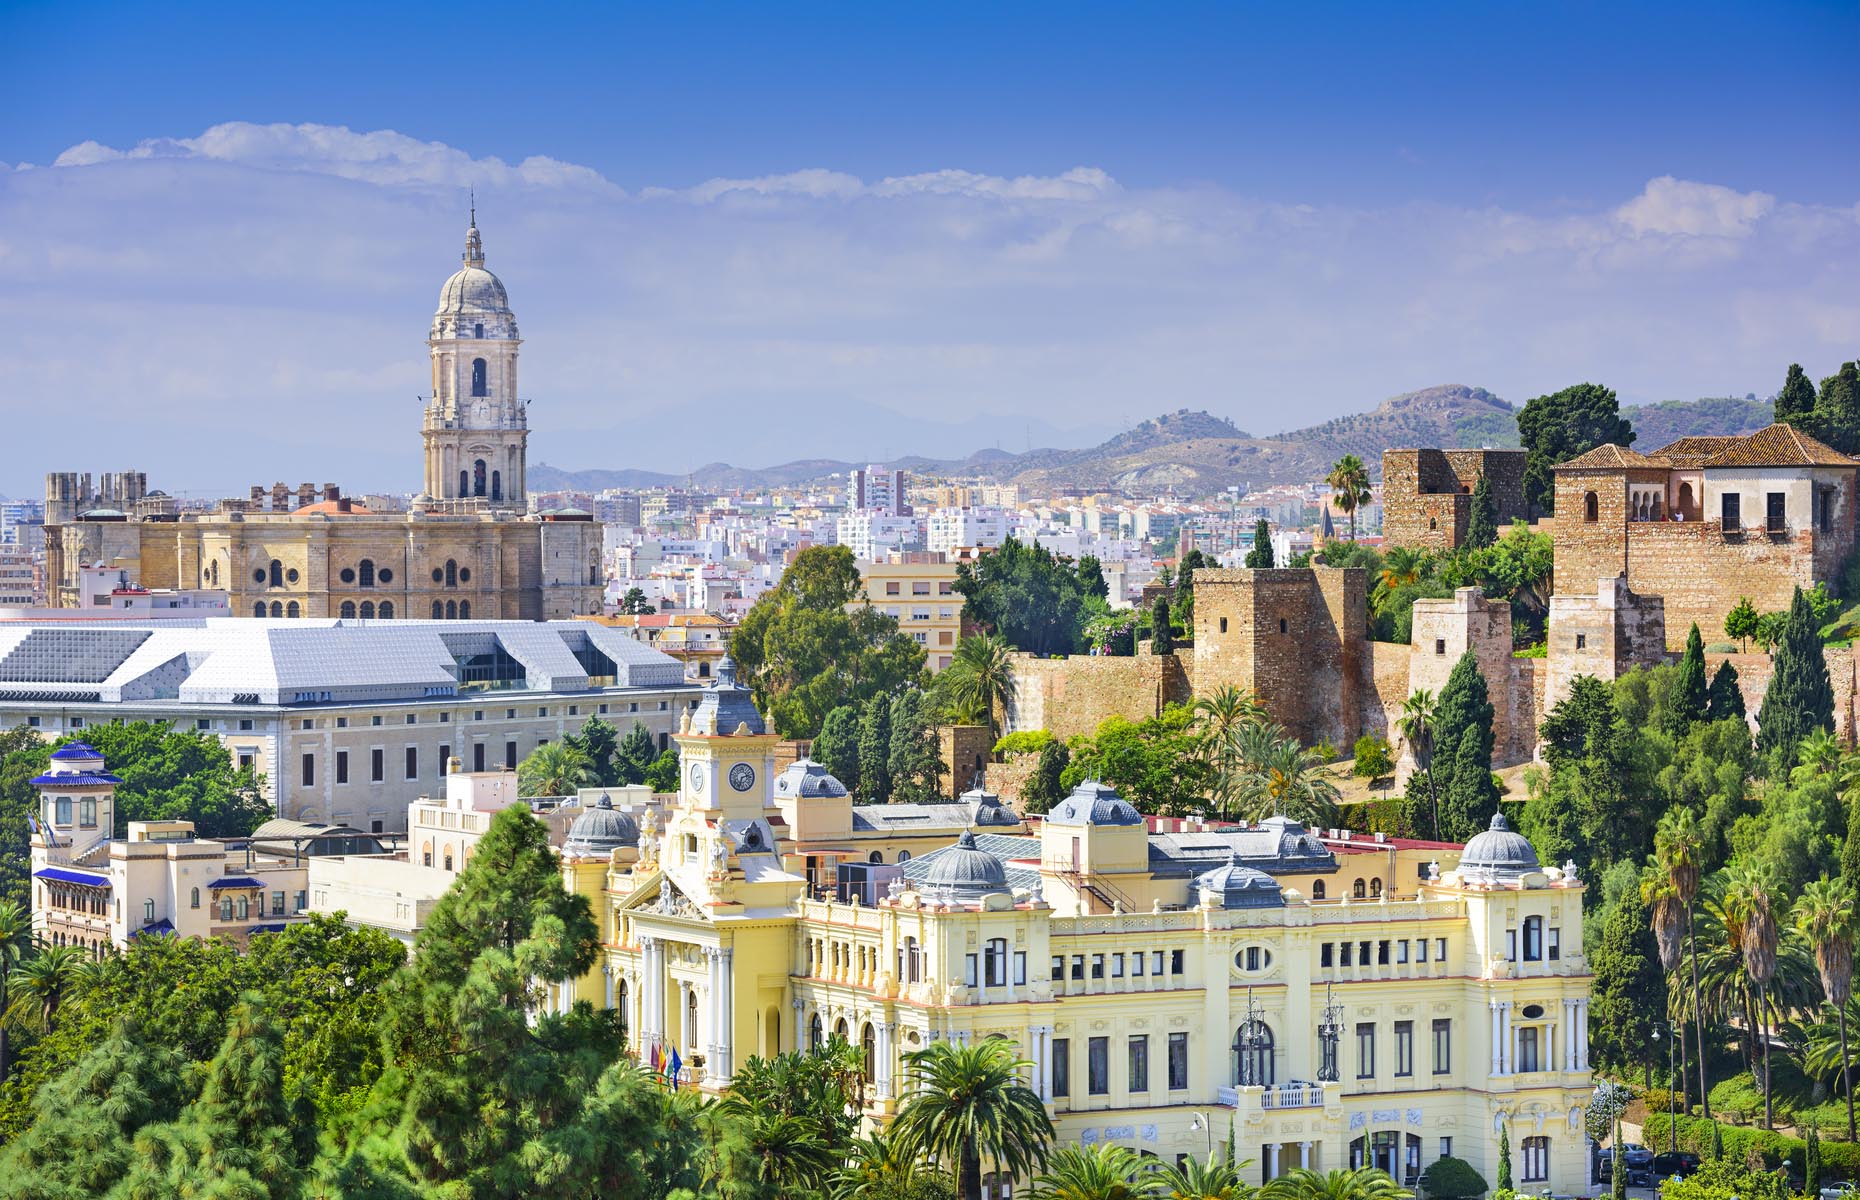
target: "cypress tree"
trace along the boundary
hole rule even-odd
[[[1775,401],[1774,408],[1774,420],[1779,423],[1796,423],[1796,419],[1807,416],[1814,409],[1816,398],[1815,388],[1809,380],[1800,364],[1791,364],[1787,370],[1785,382]]]
[[[1706,717],[1707,721],[1717,721],[1732,717],[1742,720],[1746,717],[1746,708],[1739,682],[1738,672],[1730,661],[1723,662],[1713,676],[1708,693]]]
[[[1021,806],[1024,813],[1039,814],[1047,812],[1063,795],[1062,776],[1070,761],[1070,752],[1065,744],[1055,739],[1042,747],[1035,770],[1021,792]]]
[[[1166,596],[1158,594],[1152,608],[1152,635],[1151,644],[1152,652],[1157,655],[1172,654],[1174,646],[1170,606]]]
[[[1492,817],[1498,810],[1499,796],[1490,771],[1489,749],[1482,752],[1480,741],[1473,730],[1459,739],[1452,783],[1442,799],[1440,836],[1448,841],[1464,842],[1490,825]]]
[[[1506,1123],[1501,1125],[1496,1187],[1503,1192],[1513,1189],[1513,1182],[1509,1130],[1509,1125]]]
[[[1257,520],[1253,536],[1253,547],[1246,556],[1243,566],[1254,569],[1270,569],[1274,567],[1274,558],[1268,523],[1263,517]]]
[[[1800,587],[1796,587],[1781,638],[1775,648],[1773,674],[1758,715],[1758,749],[1767,752],[1780,751],[1783,761],[1793,763],[1799,741],[1813,729],[1833,730],[1833,694],[1823,647],[1807,598]]]
[[[1666,1012],[1667,989],[1651,927],[1649,908],[1637,888],[1628,888],[1609,910],[1603,925],[1601,940],[1592,961],[1592,1044],[1595,1063],[1621,1074],[1628,1074],[1644,1063],[1654,1024]]]
[[[649,768],[659,753],[651,733],[643,723],[636,721],[613,755],[611,765],[603,769],[597,762],[597,768],[603,784],[618,783],[623,785],[644,783]]]
[[[1475,762],[1474,775],[1484,777],[1482,784],[1476,779],[1468,796],[1491,790],[1489,777],[1493,735],[1492,729],[1494,712],[1486,682],[1470,649],[1458,660],[1439,694],[1433,724],[1435,732],[1432,763],[1433,787],[1441,802],[1441,821],[1437,836],[1449,840],[1461,840],[1485,828],[1484,819],[1460,837],[1458,821],[1448,813],[1462,760],[1461,741],[1471,739],[1467,761]]]
[[[869,803],[884,803],[889,800],[891,789],[889,762],[891,719],[891,705],[889,696],[881,694],[870,697],[865,703],[861,713],[857,746],[859,769],[857,793]]]
[[[911,690],[899,695],[892,703],[890,718],[890,740],[888,770],[892,802],[909,803],[934,803],[943,798],[940,782],[944,769],[935,728],[924,705],[922,692]]]
[[[823,720],[822,728],[811,749],[811,756],[852,791],[858,788],[860,776],[859,737],[859,712],[852,705],[842,705],[831,710]]]
[[[1804,1195],[1817,1198],[1820,1194],[1822,1169],[1820,1141],[1816,1125],[1811,1120],[1805,1132]]]
[[[1466,539],[1466,544],[1473,548],[1483,548],[1491,546],[1497,539],[1498,534],[1496,505],[1489,479],[1486,475],[1481,474],[1472,491]]]
[[[1708,711],[1708,692],[1702,638],[1698,625],[1694,622],[1689,631],[1674,690],[1670,702],[1667,717],[1668,732],[1680,737],[1694,723],[1705,718]]]

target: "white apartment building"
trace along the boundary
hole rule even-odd
[[[952,553],[961,548],[999,546],[1009,534],[1009,520],[1007,514],[999,510],[978,508],[938,508],[930,513],[927,520],[926,549],[933,553]]]
[[[873,465],[849,471],[848,507],[857,510],[872,510],[897,515],[909,515],[912,510],[908,500],[909,474],[902,469],[892,470]]]
[[[912,549],[919,536],[918,525],[913,518],[872,511],[859,511],[844,514],[837,519],[835,540],[850,549],[855,559],[866,560],[881,558],[892,552]]]

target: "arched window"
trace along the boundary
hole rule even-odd
[[[435,599],[432,603],[432,619],[442,619],[444,614],[442,602]]]
[[[454,588],[458,586],[458,568],[455,560],[448,559],[445,565],[445,587]]]
[[[144,906],[144,920],[145,924],[154,922],[155,916],[155,901],[152,899],[145,899]]]
[[[346,600],[341,603],[339,610],[339,616],[342,618],[353,618],[357,615],[355,602]]]
[[[253,614],[254,617],[262,618],[266,616],[267,608],[266,604],[263,600],[255,602]]]
[[[268,586],[274,588],[283,587],[283,567],[279,560],[274,559],[269,562],[268,575]]]
[[[458,496],[463,497],[469,496],[469,473],[465,470],[461,469],[459,473]]]
[[[1656,493],[1652,496],[1651,505],[1651,520],[1659,521],[1663,519],[1663,498],[1661,494]]]
[[[227,923],[233,919],[233,900],[229,897],[223,897],[220,902],[220,920]]]
[[[392,601],[383,601],[379,606],[377,613],[379,619],[386,620],[392,619],[394,615],[394,605]]]
[[[432,847],[430,841],[422,844],[422,865],[428,867],[433,866],[433,860]]]
[[[1370,897],[1379,899],[1382,894],[1382,882],[1379,877],[1370,880]]]
[[[468,599],[459,602],[459,619],[470,619],[471,613],[471,603]]]
[[[846,1042],[850,1042],[848,1022],[843,1018],[836,1022],[834,1029],[834,1036],[841,1041]]]
[[[249,898],[242,896],[237,900],[238,914],[238,919],[242,921],[249,919]]]
[[[1594,523],[1598,521],[1598,498],[1596,493],[1592,491],[1585,493],[1584,501],[1584,523]]]
[[[473,484],[472,495],[476,497],[482,497],[486,496],[487,476],[487,467],[485,461],[481,459],[476,459],[473,464],[472,473]]]
[[[901,865],[909,861],[912,856],[911,852],[907,850],[901,850],[898,855],[898,863]]]
[[[490,498],[494,501],[502,501],[501,471],[493,470],[490,476]]]
[[[271,604],[270,616],[274,618],[282,618],[284,615],[284,609],[282,603],[274,600]]]
[[[298,618],[301,614],[300,606],[297,601],[293,600],[286,605],[286,616],[290,618]]]
[[[863,1028],[861,1035],[861,1046],[863,1053],[863,1068],[865,1077],[868,1081],[877,1079],[875,1071],[876,1060],[875,1037],[875,1031],[872,1024],[866,1023]]]
[[[488,395],[487,386],[487,365],[485,360],[481,358],[473,359],[472,370],[471,395],[475,397],[483,397]]]
[[[688,996],[685,1026],[686,1040],[687,1045],[693,1048],[697,1047],[698,999],[696,990],[694,987]]]
[[[872,864],[883,864],[883,853],[880,851],[874,851],[869,854],[868,862]]]
[[[200,906],[200,891],[198,887],[191,888],[190,899],[190,909],[198,909]]]
[[[457,605],[455,601],[447,601],[445,604],[445,617],[449,620],[457,619],[458,614],[457,609]]]
[[[1254,1020],[1243,1023],[1237,1030],[1233,1042],[1234,1081],[1236,1086],[1270,1086],[1275,1082],[1273,1055],[1274,1040],[1271,1030],[1263,1021]]]
[[[1316,900],[1322,900],[1326,898],[1326,883],[1322,880],[1317,880],[1313,882],[1312,891],[1312,898]]]
[[[445,870],[452,871],[454,864],[454,858],[452,850],[449,846],[445,848],[443,856],[443,865]]]
[[[360,607],[360,616],[364,619],[372,619],[375,615],[375,604],[371,601],[363,601]]]
[[[1365,898],[1366,894],[1366,890],[1365,881],[1360,878],[1354,881],[1352,888],[1352,897],[1358,899]]]
[[[1543,922],[1541,917],[1532,916],[1526,918],[1523,925],[1523,958],[1527,961],[1540,961],[1542,957],[1542,938]]]
[[[809,1026],[809,1049],[817,1051],[822,1048],[824,1041],[823,1026],[819,1014],[815,1013],[810,1017]]]
[[[375,584],[375,566],[371,559],[362,559],[358,565],[359,586],[365,588],[372,588]]]
[[[1679,509],[1683,512],[1692,510],[1695,506],[1691,483],[1688,481],[1680,483],[1677,500]]]

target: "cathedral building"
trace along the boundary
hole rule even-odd
[[[224,589],[236,616],[554,620],[599,611],[601,532],[589,514],[575,510],[531,512],[526,478],[527,406],[518,389],[519,330],[503,283],[488,269],[474,213],[460,267],[444,282],[428,336],[433,388],[422,418],[423,489],[407,512],[375,513],[334,489],[254,488],[251,500],[225,501],[212,513],[191,514],[160,504],[82,506],[73,499],[91,494],[68,471],[48,475],[47,571],[52,605],[77,607],[82,569],[99,563],[125,571],[143,588]],[[139,497],[147,486],[132,472]]]

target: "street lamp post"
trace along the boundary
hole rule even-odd
[[[1669,1053],[1669,1130],[1671,1142],[1670,1148],[1673,1153],[1677,1154],[1677,1138],[1676,1109],[1677,1093],[1675,1085],[1677,1080],[1676,1071],[1677,1036],[1670,1023],[1656,1022],[1651,1035],[1656,1044],[1662,1037],[1663,1031],[1668,1045]]]
[[[1332,1082],[1339,1080],[1338,1061],[1338,1052],[1344,1007],[1334,1001],[1332,984],[1326,983],[1326,1002],[1317,1031],[1322,1049],[1318,1074],[1319,1082]]]
[[[1213,1159],[1212,1140],[1212,1130],[1211,1123],[1204,1114],[1196,1112],[1191,1119],[1191,1130],[1200,1130],[1206,1134],[1208,1149],[1208,1160],[1211,1164]]]

